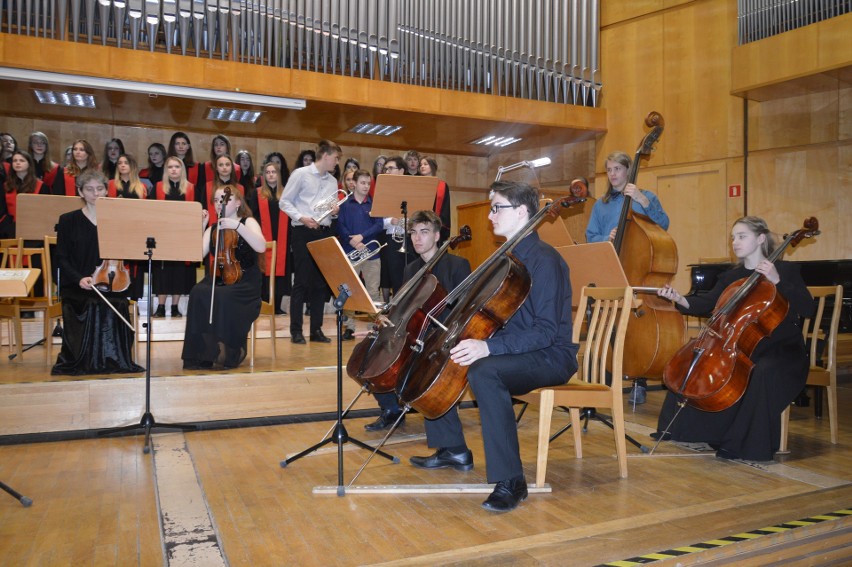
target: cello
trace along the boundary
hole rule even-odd
[[[669,390],[693,407],[710,412],[718,412],[733,406],[744,395],[754,364],[750,358],[758,343],[767,336],[784,320],[789,308],[787,300],[777,292],[775,285],[755,270],[749,277],[738,280],[729,285],[719,297],[713,314],[697,337],[683,346],[665,366],[663,380]],[[803,239],[819,235],[817,218],[811,217],[804,221],[803,228],[784,236],[784,241],[767,259],[773,263],[779,259],[787,246],[796,246]]]
[[[450,359],[450,351],[459,342],[466,339],[488,339],[510,319],[526,300],[531,288],[531,279],[528,271],[511,253],[515,246],[535,230],[546,215],[558,216],[562,208],[584,201],[583,198],[567,197],[541,207],[526,225],[502,245],[443,300],[443,304],[455,302],[455,306],[443,322],[437,322],[430,312],[414,346],[418,353],[411,361],[395,391],[406,408],[413,408],[429,419],[436,419],[449,411],[461,397],[467,385],[467,366],[461,366]]]
[[[631,198],[625,194],[613,243],[629,283],[632,287],[657,288],[669,283],[676,273],[678,266],[678,254],[675,242],[667,232],[648,217],[633,210]],[[635,309],[629,321],[624,346],[623,371],[626,376],[637,378],[661,378],[665,364],[686,341],[686,326],[684,317],[667,301],[654,295],[648,295],[641,306]],[[664,129],[664,119],[658,112],[650,112],[644,123],[651,129],[644,137],[636,151],[628,176],[628,183],[636,183],[641,158],[649,156]]]
[[[460,243],[471,239],[471,228],[466,225],[460,228],[458,236],[445,242],[414,276],[407,281],[381,313],[377,327],[354,348],[346,367],[347,373],[351,378],[373,393],[391,392],[396,385],[398,374],[414,352],[410,347],[428,315],[446,296],[446,292],[430,272],[449,249],[455,249]]]

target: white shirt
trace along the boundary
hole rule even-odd
[[[279,208],[290,217],[292,226],[304,226],[300,219],[304,217],[316,218],[321,214],[313,209],[316,204],[330,197],[336,197],[338,190],[337,180],[328,171],[321,175],[314,163],[297,169],[290,176],[279,201]],[[330,226],[332,219],[329,214],[320,224],[324,226]]]

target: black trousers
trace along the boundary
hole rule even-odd
[[[523,475],[523,469],[520,457],[517,429],[512,402],[512,396],[525,394],[537,388],[564,384],[576,370],[576,362],[574,368],[554,368],[543,362],[540,354],[534,352],[521,354],[489,356],[475,362],[468,370],[468,379],[479,408],[486,462],[487,481],[493,483]],[[453,408],[441,418],[425,421],[428,446],[434,448],[462,446],[466,444],[457,409]]]
[[[290,300],[290,327],[291,335],[296,332],[302,333],[304,305],[305,301],[310,302],[310,331],[314,332],[321,329],[323,322],[324,306],[331,296],[328,286],[307,248],[309,242],[333,236],[333,231],[328,227],[322,227],[318,229],[312,229],[302,226],[297,226],[292,228],[292,245],[294,265],[294,282]]]

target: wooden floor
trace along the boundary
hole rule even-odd
[[[363,565],[368,564],[595,565],[714,540],[852,507],[852,382],[847,374],[840,387],[840,445],[830,444],[827,422],[814,420],[811,408],[793,408],[789,453],[770,464],[730,463],[665,442],[649,457],[629,445],[629,479],[618,479],[611,432],[595,422],[584,437],[584,459],[575,459],[570,434],[553,442],[547,479],[553,493],[533,494],[514,512],[498,516],[480,509],[483,494],[314,494],[314,487],[337,486],[338,462],[335,444],[281,468],[279,461],[325,437],[331,421],[155,434],[153,454],[143,454],[140,436],[0,444],[0,479],[35,501],[29,509],[0,493],[0,565]],[[852,559],[852,519],[831,519],[795,529],[779,528],[732,545],[708,544],[708,550],[664,561],[660,564],[848,564]],[[376,457],[355,484],[359,485],[484,484],[484,460],[476,409],[460,412],[477,467],[470,472],[416,470],[408,464],[409,456],[427,454],[421,416],[411,415],[386,449],[401,460],[398,465]],[[279,338],[277,361],[273,363],[268,340],[260,341],[254,374],[308,366],[325,366],[334,360],[336,344],[296,346]],[[49,380],[49,367],[39,346],[18,362],[0,361],[0,377],[5,384]],[[647,445],[664,394],[654,391],[635,411],[625,404],[629,433]],[[518,428],[528,480],[534,476],[537,412],[530,407]],[[180,374],[180,342],[158,343],[152,369],[159,375]],[[349,443],[343,452],[344,479],[347,484],[368,454]],[[370,416],[346,421],[349,435],[367,441],[381,438],[362,429]]]

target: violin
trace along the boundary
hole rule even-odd
[[[131,283],[131,279],[129,271],[122,260],[114,260],[103,260],[100,265],[96,268],[92,276],[93,280],[93,286],[102,292],[123,292],[127,290]]]
[[[212,229],[216,232],[215,239],[216,244],[215,251],[215,257],[212,268],[212,276],[214,280],[218,271],[222,284],[231,285],[240,281],[243,273],[240,263],[236,256],[237,249],[239,242],[239,235],[235,229],[219,229],[218,224]],[[219,214],[219,219],[224,218],[226,205],[232,197],[231,187],[224,187]]]
[[[754,365],[750,357],[761,340],[772,333],[787,315],[789,305],[786,299],[777,293],[776,286],[755,270],[748,278],[743,278],[730,284],[719,297],[713,314],[697,337],[683,346],[665,366],[663,380],[669,390],[692,406],[705,411],[715,412],[724,410],[735,404],[744,394]],[[817,218],[811,217],[804,221],[803,228],[785,236],[784,242],[767,259],[774,264],[788,245],[795,246],[804,238],[810,238],[819,234]]]

